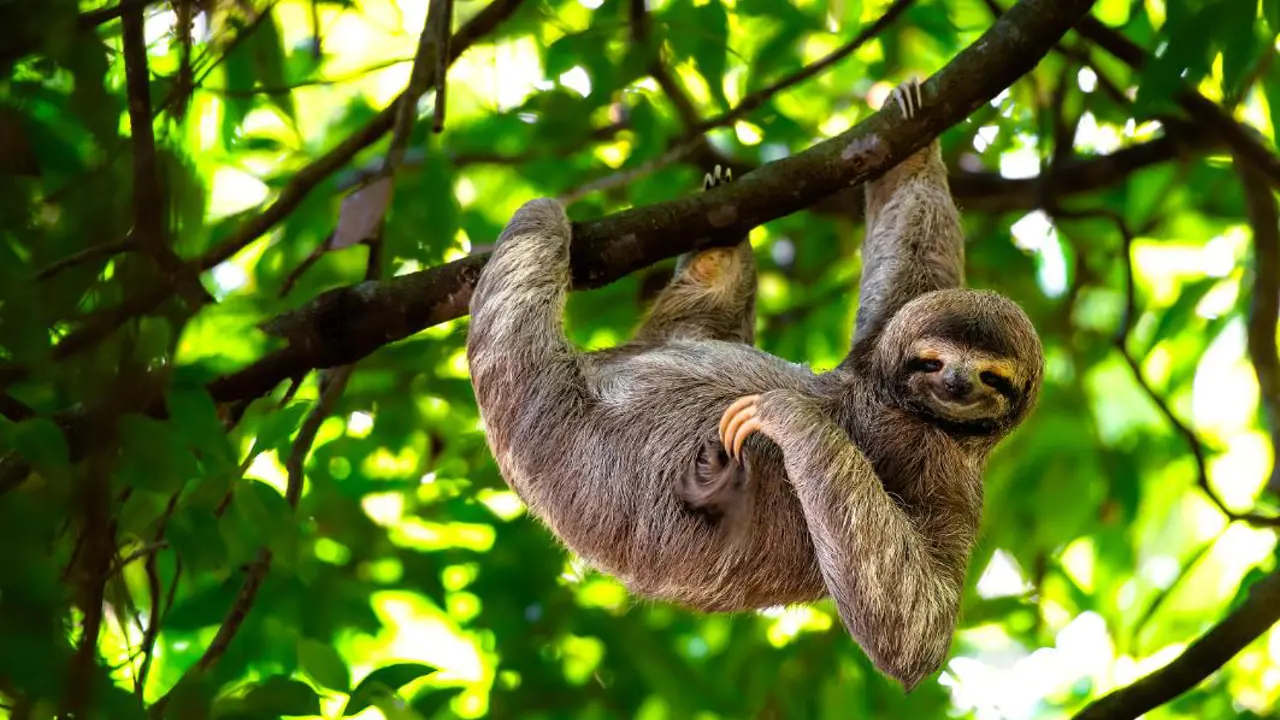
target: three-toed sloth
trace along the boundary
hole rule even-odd
[[[842,622],[879,669],[911,689],[941,666],[948,654],[969,558],[982,514],[982,474],[988,454],[1034,407],[1044,364],[1038,334],[1019,305],[993,292],[963,289],[963,235],[936,141],[868,185],[861,293],[853,349],[840,365],[821,374],[753,347],[756,275],[749,242],[687,254],[630,342],[589,354],[570,344],[561,319],[569,283],[570,224],[557,201],[531,200],[513,215],[473,292],[467,352],[472,380],[490,446],[506,481],[564,544],[596,568],[620,578],[633,593],[706,611],[736,611],[833,598]],[[920,101],[919,86],[909,82],[891,95],[908,118]]]

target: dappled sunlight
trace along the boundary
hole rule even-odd
[[[782,648],[798,638],[801,634],[827,632],[840,625],[839,621],[826,612],[810,606],[793,606],[783,609],[769,624],[766,631],[766,636],[770,644],[777,648]]]
[[[389,539],[398,545],[423,552],[431,552],[453,548],[465,549],[477,552],[485,552],[492,548],[495,540],[495,532],[493,526],[484,524],[452,522],[448,523],[431,522],[407,516],[389,529]]]
[[[981,574],[976,587],[978,594],[984,598],[990,598],[1021,595],[1033,589],[1012,557],[1003,550],[997,549],[993,554],[990,562]]]
[[[1112,643],[1104,620],[1095,613],[1087,612],[1079,615],[1057,631],[1054,645],[1027,651],[994,635],[981,643],[978,632],[968,631],[961,634],[966,643],[980,643],[985,647],[975,655],[955,657],[949,662],[940,682],[949,689],[957,709],[972,710],[980,720],[1020,720],[1039,717],[1047,707],[1046,702],[1062,701],[1082,682],[1096,683],[1112,659]]]
[[[426,0],[256,0],[187,4],[81,0],[60,9],[38,3],[1,41],[0,173],[11,207],[0,212],[0,539],[11,549],[0,575],[0,715],[121,717],[482,718],[957,718],[1031,720],[1065,717],[1171,663],[1245,601],[1244,587],[1277,571],[1276,497],[1266,488],[1277,453],[1251,348],[1270,350],[1276,330],[1251,323],[1270,269],[1252,225],[1274,197],[1280,76],[1270,64],[1280,29],[1275,3],[1188,7],[1162,0],[1097,0],[1090,12],[1145,61],[1134,70],[1076,21],[1074,33],[1008,65],[969,62],[1046,30],[1015,28],[991,45],[991,3],[824,2],[820,0],[477,1],[452,4],[455,60],[418,95],[386,215],[349,199],[387,160],[393,101],[406,90],[430,5]],[[863,122],[905,78],[936,76],[924,124],[939,137],[965,227],[966,282],[1016,298],[1040,331],[1046,368],[1037,411],[991,457],[980,532],[949,661],[910,695],[875,669],[828,600],[735,613],[700,613],[641,597],[567,548],[504,479],[491,454],[470,381],[467,306],[480,264],[514,210],[534,197],[572,198],[575,275],[594,289],[570,294],[565,324],[572,342],[590,351],[625,343],[673,257],[694,242],[659,204],[692,195],[714,163],[752,181],[750,217],[777,217],[748,231],[758,267],[755,344],[774,355],[824,371],[845,359],[860,297],[863,192],[831,181],[863,173],[866,155],[806,150]],[[1270,628],[1223,666],[1195,668],[1194,687],[1145,718],[1270,717],[1280,705],[1280,627]],[[846,57],[796,80],[892,9],[904,11]],[[633,508],[642,496],[622,484],[604,495],[607,512]],[[212,303],[169,266],[166,246],[193,268]],[[990,72],[1035,66],[1030,76],[996,92]],[[340,362],[354,362],[350,383],[320,402]],[[650,539],[671,529],[644,515],[629,528]],[[545,428],[546,453],[560,453],[565,427]],[[363,211],[369,236],[334,233]],[[1040,3],[1039,25],[1052,23],[1064,3]],[[603,239],[601,217],[634,235]],[[809,209],[785,198],[836,193]],[[432,127],[440,89],[448,98],[441,129]],[[895,141],[924,141],[917,128],[897,127]],[[131,13],[145,5],[140,49]],[[154,141],[133,124],[152,114]],[[96,707],[71,708],[88,687]],[[194,11],[188,39],[178,17]]]
[[[1039,210],[1026,215],[1012,226],[1011,230],[1016,247],[1035,253],[1038,265],[1037,280],[1044,293],[1050,297],[1060,297],[1066,291],[1068,281],[1066,260],[1061,242],[1047,215]]]

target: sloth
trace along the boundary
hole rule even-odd
[[[562,207],[552,199],[530,200],[512,216],[471,297],[467,354],[472,381],[490,449],[506,482],[564,545],[596,569],[616,577],[635,595],[709,612],[744,611],[832,598],[842,623],[878,669],[910,690],[942,665],[949,651],[965,576],[982,511],[982,473],[989,454],[1034,408],[1043,373],[1042,345],[1028,317],[1016,303],[993,292],[963,287],[963,235],[936,140],[868,185],[860,301],[852,350],[838,366],[821,373],[753,347],[756,279],[752,249],[744,236],[684,256],[631,340],[613,348],[584,353],[563,334],[571,226]],[[903,118],[910,118],[922,101],[914,80],[891,92]],[[725,180],[718,172],[703,182],[711,187]]]

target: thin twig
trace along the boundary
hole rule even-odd
[[[1133,375],[1135,381],[1167,421],[1184,440],[1192,454],[1196,469],[1198,486],[1208,499],[1231,521],[1239,521],[1262,527],[1280,527],[1280,516],[1268,516],[1252,512],[1238,512],[1231,509],[1214,489],[1210,481],[1204,444],[1196,432],[1176,415],[1168,402],[1147,380],[1140,364],[1128,347],[1128,339],[1136,316],[1136,283],[1132,255],[1134,235],[1124,218],[1110,210],[1096,209],[1070,213],[1076,217],[1091,216],[1109,220],[1115,225],[1122,239],[1122,261],[1125,272],[1125,304],[1120,325],[1113,338],[1115,346]]]
[[[192,312],[211,299],[200,283],[196,272],[184,263],[168,243],[164,215],[166,204],[161,188],[152,121],[150,86],[142,10],[138,9],[124,14],[122,18],[123,35],[122,39],[133,153],[133,239],[154,261],[169,287],[183,297]]]
[[[149,618],[140,648],[142,655],[142,663],[135,677],[135,694],[141,698],[144,692],[162,622],[162,604],[160,595],[161,587],[158,565],[158,553],[154,553],[148,555],[145,567],[148,583],[148,589],[150,601]],[[166,532],[168,523],[176,510],[181,493],[176,492],[171,495],[155,534],[153,544],[158,544],[162,542]],[[173,585],[176,586],[180,573],[175,569]]]
[[[318,186],[362,150],[377,141],[391,129],[399,98],[368,123],[329,152],[295,173],[289,183],[284,186],[274,202],[203,255],[196,263],[201,270],[209,270],[233,256],[284,219]],[[53,360],[60,361],[92,347],[129,319],[148,313],[170,296],[166,288],[154,287],[131,295],[118,305],[97,310],[87,315],[74,331],[68,334],[53,350]],[[494,0],[456,33],[450,45],[450,58],[453,62],[474,42],[494,29],[516,11],[524,0]],[[27,376],[26,369],[11,365],[0,365],[0,389]]]
[[[248,89],[233,89],[222,87],[203,87],[203,91],[227,97],[252,97],[258,95],[280,95],[302,88],[332,86],[363,79],[369,75],[412,61],[412,57],[404,57],[377,62],[358,70],[335,77],[304,80],[287,85],[269,86],[258,85]]]
[[[114,6],[80,14],[77,19],[77,27],[83,30],[91,29],[121,17],[127,13],[145,10],[149,5],[159,4],[162,0],[122,0]]]
[[[638,179],[652,174],[663,168],[680,161],[698,150],[698,146],[704,141],[704,136],[698,136],[692,140],[668,150],[658,157],[647,161],[640,166],[619,171],[610,175],[591,181],[558,196],[558,201],[566,206],[577,202],[591,193],[611,190],[631,183]]]
[[[1193,551],[1190,556],[1181,563],[1179,573],[1170,584],[1158,593],[1134,625],[1130,633],[1130,646],[1136,648],[1143,631],[1164,604],[1186,580],[1202,559],[1206,557],[1227,530],[1227,526]]]
[[[47,279],[65,270],[78,265],[110,257],[117,254],[137,250],[136,244],[131,237],[121,241],[97,245],[89,247],[53,262],[36,273],[33,279],[38,281]]]
[[[811,64],[784,78],[746,95],[730,110],[720,115],[704,121],[695,128],[698,133],[730,124],[755,109],[761,106],[776,94],[816,75],[853,53],[867,42],[877,36],[900,16],[915,0],[896,0],[880,17],[861,31],[849,42]]]
[[[152,556],[160,550],[169,547],[168,543],[164,541],[146,543],[126,556],[119,559],[108,568],[106,575],[109,578],[123,571],[125,567],[138,560]]]

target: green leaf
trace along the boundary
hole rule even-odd
[[[1223,85],[1228,94],[1236,95],[1242,90],[1249,72],[1257,61],[1259,48],[1256,33],[1258,0],[1224,0],[1219,11],[1216,36],[1223,56]]]
[[[227,91],[221,98],[223,110],[220,135],[223,143],[230,144],[236,136],[239,129],[253,104],[252,90],[255,83],[255,72],[251,50],[247,43],[238,43],[226,53],[222,68],[225,86]],[[245,28],[241,25],[237,31],[244,32]]]
[[[1262,0],[1262,11],[1270,30],[1272,37],[1280,33],[1280,0]]]
[[[298,645],[298,657],[302,668],[324,687],[344,693],[349,692],[351,679],[349,668],[337,650],[328,644],[309,638],[300,638]]]
[[[252,51],[259,84],[268,88],[280,89],[286,87],[285,60],[278,20],[273,9],[268,17],[262,18],[248,43]],[[296,112],[291,91],[266,93],[266,97],[274,105],[292,122],[296,124]]]
[[[1206,30],[1214,27],[1214,10],[1207,8],[1192,10],[1175,3],[1169,8],[1169,16],[1161,34],[1166,45],[1147,66],[1139,78],[1139,85],[1134,108],[1147,114],[1170,106],[1175,95],[1185,83],[1193,85],[1203,78],[1210,66],[1210,50],[1214,41],[1214,34]]]
[[[352,692],[346,706],[343,711],[343,716],[355,715],[371,705],[376,697],[393,693],[414,680],[434,673],[437,669],[429,665],[418,663],[401,663],[381,667],[363,678]]]
[[[727,64],[728,32],[728,18],[724,7],[720,0],[712,0],[697,8],[696,19],[700,34],[693,54],[697,67],[708,83],[711,93],[720,103],[722,107],[728,108],[728,102],[724,92],[724,80]]]
[[[728,19],[723,5],[717,0],[698,5],[683,0],[672,5],[662,16],[668,29],[667,39],[678,62],[690,58],[705,80],[712,95],[723,108],[727,107],[727,100],[724,94],[723,81],[727,65],[728,29]]]
[[[1202,299],[1223,281],[1217,278],[1202,278],[1184,285],[1174,303],[1159,317],[1143,355],[1150,353],[1162,341],[1183,331],[1196,316],[1195,311]]]
[[[168,406],[175,430],[188,444],[201,450],[205,461],[222,470],[236,466],[234,451],[226,435],[215,404],[206,389],[201,385],[174,386],[168,400]]]
[[[124,484],[160,492],[168,492],[176,490],[201,474],[194,455],[170,425],[141,415],[131,414],[121,418],[119,429],[121,449],[121,459],[119,465],[119,477]]]
[[[298,529],[293,510],[284,497],[273,487],[261,481],[247,480],[238,485],[234,493],[233,510],[248,533],[252,544],[259,546],[266,544],[271,550],[278,565],[291,567],[296,561],[298,550]]]
[[[283,676],[274,676],[267,679],[249,691],[244,700],[244,707],[253,711],[284,716],[319,715],[321,712],[320,699],[316,692],[306,683]]]
[[[166,538],[177,554],[190,569],[199,572],[221,572],[228,568],[229,553],[220,533],[218,518],[203,508],[183,507],[176,512],[166,528]]]
[[[298,428],[303,418],[309,409],[311,404],[300,402],[295,402],[269,415],[260,428],[249,453],[249,459],[262,452],[273,449],[278,449],[286,443],[289,438]]]
[[[12,433],[12,441],[17,452],[33,465],[37,467],[58,467],[70,464],[70,452],[65,438],[55,423],[45,418],[34,418],[17,424]]]

